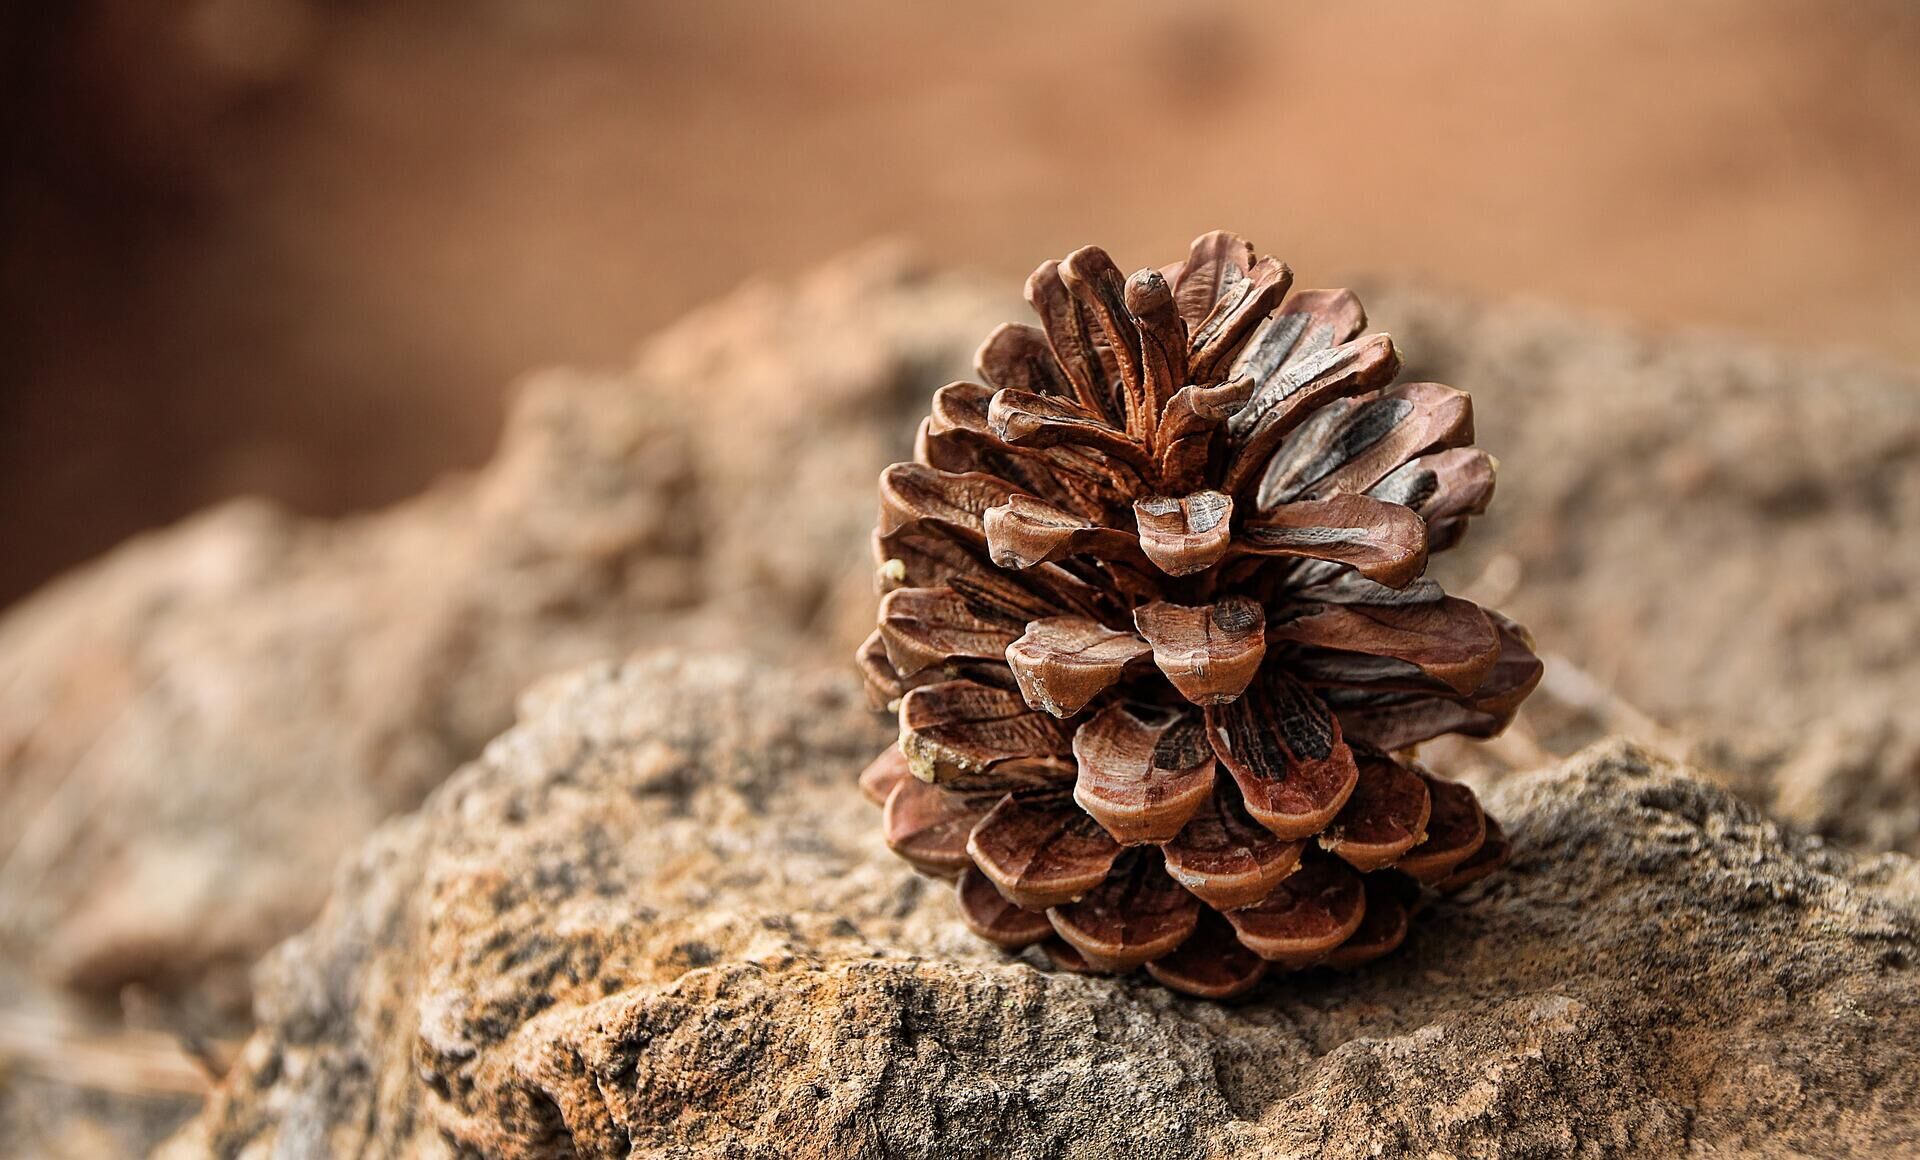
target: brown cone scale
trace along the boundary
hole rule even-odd
[[[1319,962],[1360,928],[1367,907],[1362,877],[1340,860],[1323,858],[1307,861],[1263,899],[1250,906],[1226,912],[1227,921],[1235,928],[1240,942],[1260,956],[1288,967],[1302,967]]]
[[[1130,865],[1118,870],[1081,900],[1049,909],[1047,915],[1057,933],[1092,965],[1115,972],[1128,970],[1172,952],[1194,932],[1202,904],[1178,885],[1164,871],[1157,856],[1134,855]]]
[[[1104,709],[1077,732],[1074,743],[1078,772],[1074,800],[1118,840],[1127,844],[1164,843],[1174,838],[1213,795],[1216,765],[1198,714],[1172,715],[1156,720],[1143,720],[1121,704]]]
[[[1422,777],[1384,755],[1370,754],[1359,759],[1359,777],[1354,792],[1332,824],[1320,837],[1320,844],[1363,872],[1390,866],[1426,839],[1426,825],[1431,813],[1431,795]]]
[[[1194,996],[1212,999],[1229,999],[1250,991],[1265,977],[1270,964],[1238,941],[1232,928],[1217,911],[1208,910],[1203,912],[1193,934],[1170,954],[1144,964],[1148,973],[1164,985]]]
[[[1452,894],[1494,873],[1507,864],[1511,854],[1511,845],[1497,821],[1487,816],[1485,839],[1477,851],[1433,885],[1443,893]]]
[[[1053,929],[1044,912],[1025,910],[1010,901],[976,867],[966,866],[957,880],[956,891],[962,919],[973,933],[1005,949],[1016,950],[1042,941],[1053,934]]]
[[[1361,923],[1346,940],[1327,954],[1321,965],[1339,969],[1350,969],[1390,953],[1399,947],[1407,935],[1410,918],[1405,887],[1418,888],[1409,879],[1389,877],[1394,873],[1390,871],[1383,874],[1366,876],[1363,882],[1365,906]]]
[[[1216,784],[1215,793],[1173,840],[1162,846],[1169,873],[1191,892],[1216,909],[1230,910],[1262,900],[1297,867],[1306,845],[1305,839],[1284,840],[1257,822],[1247,812],[1238,793],[1228,784]]]
[[[1209,1000],[1242,996],[1278,970],[1361,966],[1400,947],[1427,891],[1456,891],[1501,869],[1512,845],[1467,789],[1409,764],[1408,746],[1449,733],[1486,738],[1506,727],[1542,674],[1524,628],[1443,591],[1423,574],[1431,554],[1454,546],[1492,498],[1496,463],[1473,445],[1472,400],[1441,383],[1395,383],[1402,357],[1347,290],[1293,290],[1293,271],[1229,233],[1199,237],[1183,261],[1127,274],[1096,246],[1041,264],[1025,287],[1038,324],[1007,323],[986,337],[975,359],[982,383],[953,383],[935,394],[909,461],[883,472],[874,548],[881,612],[857,659],[873,705],[897,715],[900,739],[859,774],[860,791],[882,806],[884,840],[917,870],[951,880],[967,928],[1009,952],[1037,946],[1062,971],[1115,974],[1141,969],[1163,985]]]
[[[1432,801],[1427,840],[1397,863],[1397,868],[1416,879],[1432,884],[1445,880],[1479,851],[1487,836],[1486,818],[1470,789],[1463,785],[1430,777],[1425,778]]]
[[[903,780],[912,776],[904,756],[896,744],[889,747],[873,760],[860,776],[859,783],[863,793],[872,804],[884,806],[893,789]]]
[[[883,806],[883,832],[886,843],[893,852],[922,871],[943,878],[953,877],[970,863],[968,844],[972,831],[988,812],[978,800],[940,791],[909,776],[895,782]]]
[[[1089,816],[1063,797],[1022,800],[1011,793],[974,825],[963,846],[975,865],[1009,900],[1024,908],[1039,909],[1077,900],[1105,881],[1122,847]]]

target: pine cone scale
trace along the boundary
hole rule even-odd
[[[1014,690],[962,678],[910,689],[900,700],[901,749],[913,774],[922,781],[958,791],[1021,790],[1072,776],[1063,759],[1070,753],[1070,734],[1056,718],[1032,711]]]
[[[972,832],[986,816],[991,806],[984,798],[941,791],[910,776],[894,784],[883,805],[883,838],[890,849],[917,869],[937,877],[952,878],[970,863],[968,844]]]
[[[1397,864],[1400,871],[1422,882],[1438,882],[1450,875],[1483,847],[1487,833],[1486,818],[1472,792],[1463,785],[1426,776],[1427,785],[1432,801],[1426,840]]]
[[[1429,687],[1440,686],[1459,694],[1470,694],[1481,688],[1499,661],[1504,643],[1497,629],[1478,606],[1451,596],[1424,603],[1362,605],[1343,602],[1298,605],[1301,614],[1267,626],[1267,640],[1401,662],[1412,679]]]
[[[1343,943],[1329,952],[1323,962],[1334,968],[1352,968],[1392,952],[1403,942],[1409,930],[1410,914],[1405,898],[1410,880],[1396,879],[1389,874],[1368,875],[1364,881],[1364,912],[1361,923]]]
[[[1307,424],[1353,396],[1372,391],[1392,381],[1400,367],[1399,355],[1386,335],[1375,335],[1308,356],[1297,368],[1284,367],[1264,390],[1255,390],[1246,410],[1258,410],[1259,418],[1250,421],[1246,434],[1234,436],[1238,443],[1224,475],[1224,489],[1237,495],[1243,493],[1270,471],[1299,431],[1307,430]],[[1324,438],[1323,432],[1336,424],[1330,417],[1312,432],[1315,438]],[[1314,445],[1303,438],[1292,445],[1301,451]],[[1279,501],[1263,496],[1257,506],[1267,508]],[[1330,413],[1342,417],[1346,408]],[[1228,430],[1231,435],[1234,421],[1228,419]]]
[[[1122,844],[1160,844],[1173,840],[1213,794],[1216,762],[1197,715],[1172,713],[1154,721],[1144,720],[1124,705],[1109,705],[1077,730],[1072,746],[1078,768],[1074,794],[1075,801]]]
[[[1158,496],[1135,501],[1133,508],[1143,554],[1166,575],[1178,577],[1204,571],[1219,561],[1233,542],[1231,532],[1232,498],[1218,491],[1204,490],[1178,497]]]
[[[1511,854],[1510,843],[1496,820],[1485,816],[1485,832],[1483,842],[1475,853],[1457,865],[1455,869],[1435,884],[1444,892],[1456,891],[1491,874],[1506,864]]]
[[[1055,795],[1022,798],[1010,793],[975,825],[965,848],[980,871],[1017,905],[1036,910],[1074,902],[1107,881],[1122,850],[1121,844],[1071,801]]]
[[[1021,635],[1002,650],[1027,705],[1061,718],[1074,716],[1096,697],[1121,679],[1129,667],[1151,653],[1150,645],[1131,634],[1113,630],[1086,616],[1057,616],[1029,621]]]
[[[1216,381],[1225,361],[1235,354],[1253,329],[1265,320],[1281,302],[1292,282],[1292,270],[1277,259],[1262,258],[1241,278],[1224,289],[1207,318],[1192,333],[1189,364],[1191,377],[1196,381]]]
[[[1361,576],[1389,588],[1403,588],[1424,573],[1428,558],[1427,523],[1413,508],[1364,495],[1346,494],[1326,499],[1292,503],[1248,517],[1236,546],[1247,554],[1318,560],[1351,567]]]
[[[1201,707],[1226,704],[1236,700],[1259,672],[1267,648],[1263,608],[1247,597],[1229,597],[1216,603],[1193,607],[1158,600],[1135,608],[1134,626],[1150,646],[1155,664],[1185,701]]]
[[[1239,942],[1231,926],[1216,912],[1204,912],[1193,935],[1175,951],[1160,959],[1147,962],[1145,967],[1149,974],[1164,985],[1194,996],[1215,999],[1230,999],[1248,992],[1265,977],[1271,965]]]
[[[1103,415],[1112,427],[1125,429],[1125,412],[1113,409],[1113,399],[1105,387],[1109,379],[1105,365],[1110,358],[1096,342],[1085,312],[1060,275],[1060,262],[1049,260],[1036,269],[1026,285],[1026,298],[1039,317],[1048,347],[1077,401],[1089,411]]]
[[[1360,776],[1353,794],[1333,823],[1319,836],[1320,845],[1363,872],[1385,868],[1401,860],[1413,847],[1425,841],[1433,802],[1426,784],[1415,772],[1379,753],[1369,753],[1359,757]]]
[[[1242,797],[1229,786],[1216,780],[1215,793],[1163,849],[1169,874],[1216,910],[1227,911],[1261,901],[1298,866],[1307,844],[1305,839],[1283,840],[1247,813]]]
[[[1127,971],[1172,952],[1195,931],[1201,911],[1200,901],[1164,873],[1156,851],[1132,851],[1129,861],[1077,902],[1051,908],[1047,915],[1057,934],[1076,949],[1091,964],[1108,971]]]
[[[993,389],[1013,389],[1039,395],[1068,395],[1073,389],[1062,373],[1044,332],[1026,323],[1003,323],[982,344],[975,356],[976,369],[984,381]],[[973,391],[979,390],[974,384],[954,384],[949,390],[958,387]]]
[[[1260,902],[1224,913],[1242,943],[1265,959],[1288,966],[1310,965],[1347,941],[1360,928],[1366,908],[1366,893],[1362,877],[1341,861],[1325,857],[1309,857]]]
[[[864,769],[859,778],[859,785],[864,796],[875,806],[884,806],[893,789],[903,780],[912,776],[899,745],[895,743],[887,748]]]
[[[1024,909],[1010,900],[970,862],[962,870],[956,884],[957,899],[963,921],[973,933],[1008,950],[1019,950],[1053,936],[1053,926],[1044,911]]]
[[[1209,316],[1232,283],[1242,280],[1255,261],[1255,253],[1250,243],[1234,234],[1224,231],[1210,231],[1194,240],[1184,261],[1165,268],[1162,274],[1174,285],[1177,308],[1190,328],[1200,326]]]

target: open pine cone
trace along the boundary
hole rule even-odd
[[[898,709],[901,739],[862,773],[863,790],[884,808],[885,841],[919,871],[956,880],[962,917],[977,934],[1009,949],[1042,942],[1061,967],[1114,972],[1145,966],[1164,985],[1222,998],[1252,988],[1272,966],[1355,965],[1394,950],[1426,888],[1452,890],[1499,868],[1508,844],[1465,786],[1439,779],[1393,754],[1442,733],[1490,736],[1505,727],[1542,673],[1524,630],[1422,579],[1429,553],[1452,546],[1492,495],[1494,461],[1474,447],[1469,396],[1438,383],[1393,384],[1400,361],[1387,335],[1363,336],[1365,313],[1348,290],[1290,291],[1291,270],[1229,233],[1198,238],[1185,262],[1127,277],[1095,246],[1041,265],[1025,288],[1043,326],[1002,325],[978,351],[981,379],[942,387],[918,436],[915,460],[885,469],[874,545],[883,602],[860,659],[876,704]]]

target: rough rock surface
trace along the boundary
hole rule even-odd
[[[9,613],[0,632],[0,932],[48,978],[109,995],[123,983],[205,992],[312,914],[333,859],[381,819],[408,807],[506,723],[514,693],[542,672],[656,643],[745,643],[769,653],[839,660],[871,616],[863,549],[877,468],[902,453],[931,388],[965,372],[973,346],[995,321],[1023,314],[1019,303],[882,253],[831,267],[791,290],[752,285],[649,342],[628,373],[536,375],[487,470],[388,512],[335,524],[300,520],[251,502],[232,505],[133,544]],[[1655,717],[1718,742],[1696,753],[1802,824],[1873,846],[1920,849],[1920,741],[1906,709],[1920,694],[1920,540],[1890,530],[1920,525],[1920,382],[1834,360],[1780,358],[1709,338],[1653,340],[1540,309],[1480,306],[1389,287],[1367,295],[1377,323],[1397,334],[1414,374],[1470,386],[1479,401],[1483,443],[1504,460],[1499,501],[1447,570],[1532,624],[1544,645]],[[1560,751],[1610,726],[1582,710],[1578,728],[1539,730]],[[1543,707],[1568,683],[1551,672]]]
[[[1555,770],[1507,781],[1494,794],[1519,850],[1507,874],[1425,913],[1401,954],[1358,973],[1292,975],[1233,1007],[1183,1000],[1147,983],[1062,976],[984,948],[959,927],[946,888],[914,876],[885,850],[852,778],[881,736],[847,681],[804,681],[736,658],[666,654],[546,680],[522,701],[522,720],[411,815],[384,826],[345,868],[321,920],[270,956],[258,973],[260,1029],[221,1091],[163,1155],[402,1155],[746,1157],[1061,1157],[1801,1154],[1879,1154],[1920,1145],[1920,1030],[1907,1015],[1920,997],[1920,875],[1902,855],[1866,859],[1782,831],[1747,804],[1619,743],[1595,747]]]
[[[1680,733],[1674,743],[1789,821],[1868,847],[1920,850],[1920,629],[1920,412],[1920,379],[1838,356],[1790,357],[1709,334],[1655,336],[1613,328],[1544,307],[1512,303],[1497,309],[1392,287],[1365,296],[1375,323],[1391,331],[1408,358],[1406,377],[1439,379],[1474,391],[1479,443],[1502,460],[1498,496],[1446,571],[1531,627],[1553,660],[1535,719],[1545,733],[1556,698],[1590,709],[1595,689],[1617,696]]]
[[[218,1031],[206,1013],[244,1011],[246,964],[317,911],[331,866],[380,821],[409,808],[511,720],[513,697],[537,675],[650,644],[746,645],[769,657],[840,664],[872,615],[865,556],[876,471],[902,453],[931,388],[966,373],[971,350],[995,322],[1025,316],[1010,287],[928,274],[896,256],[869,254],[785,287],[754,284],[646,343],[632,366],[601,373],[551,372],[530,379],[490,466],[388,511],[336,523],[299,519],[257,503],[233,504],[133,543],[0,617],[0,954],[46,983],[114,1003],[129,987],[179,1003],[190,1031]],[[1534,626],[1550,659],[1547,682],[1512,737],[1484,750],[1431,752],[1450,771],[1503,775],[1607,732],[1630,732],[1692,762],[1788,820],[1856,845],[1920,852],[1920,579],[1920,439],[1920,379],[1835,358],[1778,356],[1723,337],[1648,337],[1540,307],[1482,304],[1393,285],[1364,289],[1377,325],[1397,335],[1414,375],[1473,389],[1483,443],[1504,461],[1499,498],[1444,576]],[[17,1103],[18,1085],[0,1090],[0,1133]]]
[[[867,569],[859,550],[871,518],[873,469],[908,439],[928,391],[966,370],[976,338],[1011,310],[952,280],[926,277],[896,256],[878,252],[821,273],[796,292],[751,286],[643,349],[631,373],[546,373],[526,383],[496,459],[484,470],[388,512],[338,523],[301,520],[253,501],[230,505],[130,545],[10,612],[0,635],[0,922],[10,947],[52,979],[106,995],[131,982],[164,992],[238,975],[261,951],[312,917],[336,859],[382,819],[408,808],[510,722],[513,696],[540,674],[660,641],[750,642],[770,653],[815,649],[867,614]]]

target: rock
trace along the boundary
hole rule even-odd
[[[872,616],[864,547],[877,468],[904,453],[929,389],[966,372],[973,346],[1021,304],[878,252],[825,269],[791,290],[756,283],[662,334],[625,373],[548,372],[528,381],[493,464],[388,512],[335,523],[299,519],[257,503],[236,503],[130,545],[0,619],[10,678],[0,685],[0,934],[46,978],[105,996],[130,983],[237,1010],[244,964],[313,914],[332,861],[381,819],[408,807],[508,722],[513,694],[539,673],[651,644],[747,644],[773,655],[838,663]],[[1485,444],[1504,460],[1499,502],[1444,572],[1528,621],[1557,663],[1523,734],[1561,752],[1624,722],[1553,701],[1582,670],[1655,718],[1715,744],[1691,750],[1752,796],[1845,839],[1920,851],[1920,785],[1896,764],[1920,747],[1907,707],[1920,695],[1920,541],[1886,531],[1920,523],[1920,383],[1833,360],[1783,358],[1704,338],[1650,340],[1540,308],[1484,306],[1391,286],[1367,299],[1413,360],[1408,371],[1473,388]],[[1892,811],[1797,807],[1775,779],[1844,789],[1863,760],[1897,801]],[[1522,745],[1494,771],[1535,763],[1541,750]]]
[[[1479,443],[1501,460],[1494,506],[1441,568],[1447,580],[1529,625],[1549,659],[1548,677],[1528,717],[1547,748],[1561,751],[1604,730],[1630,730],[1708,765],[1752,799],[1849,843],[1920,852],[1920,721],[1910,709],[1920,696],[1920,542],[1902,530],[1920,527],[1920,378],[1836,355],[1787,356],[1711,334],[1635,334],[1540,306],[1510,304],[1496,309],[1396,286],[1363,295],[1375,324],[1392,332],[1409,361],[1402,377],[1439,379],[1473,391]]]
[[[1772,810],[1778,817],[1809,830],[1844,834],[1870,848],[1914,848],[1916,835],[1920,835],[1920,733],[1910,716],[1889,716],[1869,726],[1814,727],[1806,732],[1803,744],[1791,749],[1769,773]]]
[[[799,678],[740,657],[660,655],[545,681],[521,702],[521,721],[409,815],[383,826],[347,865],[320,920],[269,957],[258,972],[260,1029],[203,1113],[162,1156],[1080,1157],[1719,1154],[1882,1154],[1920,1144],[1920,894],[1917,865],[1899,854],[1866,859],[1781,830],[1750,806],[1623,743],[1601,744],[1553,770],[1508,780],[1492,795],[1519,851],[1510,872],[1423,913],[1402,952],[1361,972],[1290,975],[1234,1006],[1184,1000],[1148,983],[1066,976],[990,950],[960,928],[947,887],[916,877],[886,851],[853,778],[885,736],[847,681]]]
[[[1027,316],[1005,279],[997,293],[879,252],[834,265],[786,288],[757,282],[655,337],[626,369],[533,375],[487,468],[384,512],[338,521],[305,520],[256,502],[234,503],[130,544],[0,616],[0,951],[6,970],[96,1001],[107,1026],[129,992],[181,1009],[158,1022],[213,1037],[242,1032],[247,963],[314,916],[333,863],[383,820],[410,808],[511,720],[513,696],[539,674],[651,645],[750,646],[766,659],[840,666],[873,613],[865,549],[878,468],[903,454],[932,387],[968,373],[971,351],[997,321]],[[1393,284],[1366,291],[1375,318],[1410,356],[1409,372],[1473,389],[1484,444],[1504,460],[1496,509],[1440,567],[1447,581],[1531,624],[1549,658],[1548,679],[1511,736],[1485,748],[1430,746],[1429,760],[1491,782],[1608,733],[1629,732],[1800,825],[1866,848],[1920,852],[1920,729],[1908,708],[1920,694],[1920,542],[1898,531],[1920,525],[1920,380],[1841,359],[1776,355],[1724,337],[1640,335],[1541,307],[1483,304]],[[15,1123],[0,1091],[0,1136]]]
[[[977,339],[1014,308],[951,278],[932,278],[895,255],[877,251],[820,272],[795,291],[752,285],[645,347],[631,372],[537,374],[525,386],[492,464],[389,512],[338,522],[303,520],[254,501],[231,504],[129,545],[13,610],[0,627],[0,923],[10,952],[55,981],[110,997],[129,983],[245,1009],[242,972],[262,950],[313,917],[336,859],[382,819],[407,809],[511,720],[512,698],[537,675],[653,642],[752,643],[771,655],[833,655],[872,597],[862,545],[872,515],[872,475],[909,437],[931,389],[966,372]]]

